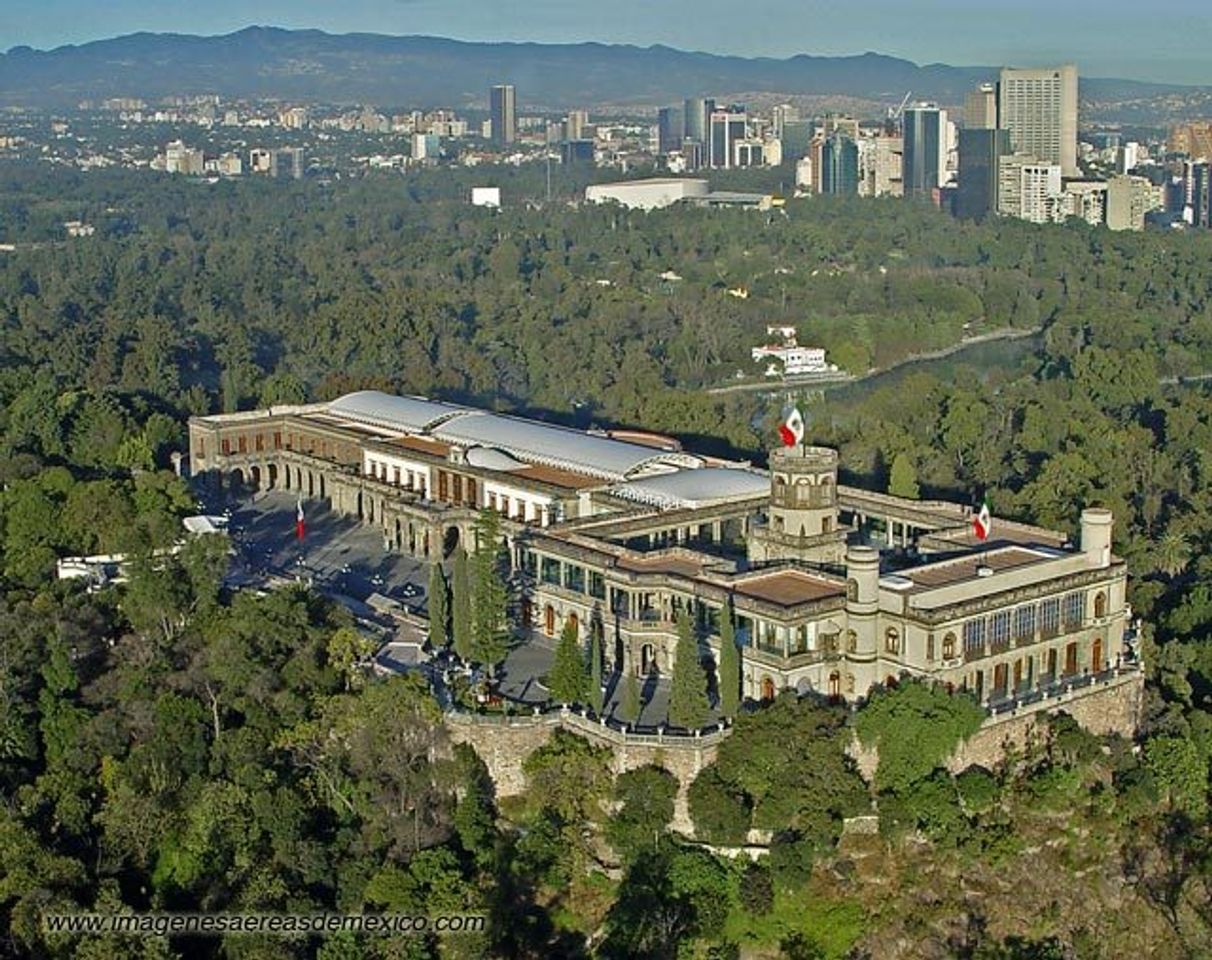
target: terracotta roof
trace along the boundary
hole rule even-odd
[[[587,476],[558,468],[541,465],[530,465],[510,472],[507,476],[522,477],[539,482],[574,490],[578,490],[602,485],[602,479]]]
[[[733,588],[736,593],[777,604],[785,607],[829,597],[845,595],[845,587],[841,584],[797,570],[782,570],[778,572],[738,581]]]
[[[390,445],[413,451],[445,458],[450,450],[450,445],[442,442],[425,438],[412,436],[402,436],[387,441]]]

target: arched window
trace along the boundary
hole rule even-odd
[[[772,701],[775,697],[775,685],[773,680],[769,675],[762,678],[761,687],[761,697],[763,701]]]
[[[575,612],[570,612],[566,619],[566,623],[571,629],[574,635],[579,636],[579,618]]]
[[[956,637],[954,633],[949,632],[944,636],[942,646],[942,655],[943,659],[950,659],[954,658],[956,651]]]
[[[857,633],[853,630],[848,630],[846,636],[846,651],[852,653],[857,652]]]
[[[1106,616],[1107,599],[1105,593],[1100,591],[1095,597],[1094,602],[1094,618],[1102,618]]]
[[[851,602],[857,602],[858,598],[858,584],[856,580],[852,578],[847,581],[846,589],[847,591],[847,600]]]
[[[830,674],[828,681],[828,696],[835,698],[841,696],[841,678],[839,672],[834,672]]]
[[[885,639],[885,649],[888,654],[899,654],[900,650],[899,634],[895,627],[889,627],[886,632]]]
[[[548,604],[545,609],[545,617],[544,621],[545,633],[549,636],[553,636],[555,631],[555,620],[556,618],[555,611],[552,605]]]

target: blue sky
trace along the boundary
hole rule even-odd
[[[1132,0],[1005,0],[996,4],[975,0],[743,0],[337,0],[5,0],[0,0],[0,50],[19,44],[45,48],[144,30],[209,34],[226,33],[254,23],[340,32],[420,33],[474,40],[593,41],[667,45],[711,52],[783,57],[798,53],[839,55],[873,50],[917,61],[988,65],[1076,62],[1084,75],[1125,77],[1212,85],[1212,12],[1207,0],[1173,0],[1164,6]]]

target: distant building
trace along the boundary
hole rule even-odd
[[[1106,187],[1106,226],[1112,230],[1140,230],[1144,228],[1146,214],[1160,206],[1158,190],[1147,178],[1135,176],[1122,175],[1109,178]]]
[[[277,179],[302,179],[304,172],[304,152],[302,148],[294,147],[274,149],[270,156],[270,177]]]
[[[683,114],[683,140],[690,140],[702,145],[707,144],[711,114],[715,112],[715,100],[711,98],[689,98],[684,101]]]
[[[1061,205],[1062,177],[1060,165],[1041,163],[1034,157],[1021,154],[1012,154],[999,160],[998,210],[1000,214],[1038,223],[1057,222],[1063,218]]]
[[[1201,120],[1176,125],[1171,131],[1166,145],[1169,152],[1181,154],[1193,159],[1203,158],[1212,160],[1212,120]]]
[[[591,185],[586,188],[585,202],[598,204],[612,202],[631,208],[646,210],[659,209],[692,197],[706,197],[709,191],[708,182],[703,179],[677,178],[651,178],[640,180]]]
[[[1063,181],[1060,212],[1061,219],[1078,218],[1093,226],[1103,225],[1106,221],[1107,181],[1100,180],[1076,179]]]
[[[204,172],[205,165],[202,151],[187,147],[182,141],[178,140],[167,145],[164,157],[165,172],[172,173],[201,176]]]
[[[434,133],[414,133],[412,137],[411,156],[413,160],[434,160],[439,159],[441,152],[440,138]]]
[[[989,128],[964,128],[959,133],[959,171],[955,213],[960,219],[980,220],[998,211],[999,162],[1001,158],[1010,152],[1008,131]]]
[[[271,169],[271,151],[263,148],[253,148],[249,153],[249,171],[254,174],[261,173],[269,173]]]
[[[997,111],[997,91],[994,84],[983,84],[966,96],[964,108],[964,127],[969,130],[988,129],[994,129],[998,128]]]
[[[761,345],[751,349],[751,355],[754,362],[765,360],[772,361],[765,372],[767,376],[785,375],[790,376],[822,375],[837,372],[837,367],[827,363],[825,349],[798,345],[796,327],[787,326],[767,326],[768,335],[779,335],[782,339],[781,343]]]
[[[489,99],[492,139],[499,147],[513,144],[517,138],[516,93],[514,85],[498,85],[491,88]]]
[[[1017,153],[1031,156],[1044,163],[1060,165],[1062,176],[1073,177],[1078,175],[1077,156],[1077,112],[1078,78],[1076,66],[1068,65],[1053,68],[1033,69],[1002,69],[998,89],[998,124],[1010,132],[1011,148]]]
[[[864,137],[857,141],[858,153],[858,195],[864,197],[903,196],[903,141],[901,137],[884,135]]]
[[[807,120],[785,120],[782,124],[781,131],[776,133],[782,143],[782,152],[785,159],[798,159],[807,156],[812,138],[813,126],[812,122]]]
[[[764,145],[762,141],[750,139],[746,139],[734,143],[733,167],[744,168],[760,166],[765,162]]]
[[[575,110],[569,112],[564,121],[564,139],[571,140],[591,139],[586,134],[586,129],[589,125],[589,116],[587,111],[581,110]]]
[[[735,144],[745,139],[747,135],[747,117],[745,113],[730,111],[717,111],[711,114],[708,147],[708,167],[729,169],[735,165]]]
[[[932,104],[919,104],[903,111],[903,192],[905,197],[930,198],[935,190],[947,183],[947,112]]]
[[[858,195],[858,147],[853,139],[838,131],[823,142],[821,152],[821,163],[820,188],[822,193],[833,195]]]
[[[595,157],[595,141],[590,139],[577,139],[575,140],[568,140],[561,144],[561,159],[564,164],[593,164]]]
[[[481,206],[495,208],[501,207],[501,191],[499,187],[473,187],[471,194],[471,203],[475,206]]]
[[[658,112],[658,152],[659,156],[665,156],[680,149],[682,144],[682,131],[683,121],[681,109],[673,107],[663,107]]]

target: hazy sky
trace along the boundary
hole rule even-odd
[[[396,34],[426,34],[474,40],[593,41],[672,45],[679,48],[744,55],[851,54],[870,50],[904,57],[920,63],[942,62],[960,65],[1028,65],[1062,61],[1076,62],[1084,75],[1127,77],[1212,85],[1212,7],[1207,0],[1173,0],[1165,4],[1125,0],[907,0],[483,0],[81,0],[0,0],[0,50],[19,44],[45,48],[142,30],[210,34],[227,33],[253,23],[341,32],[363,31]]]

